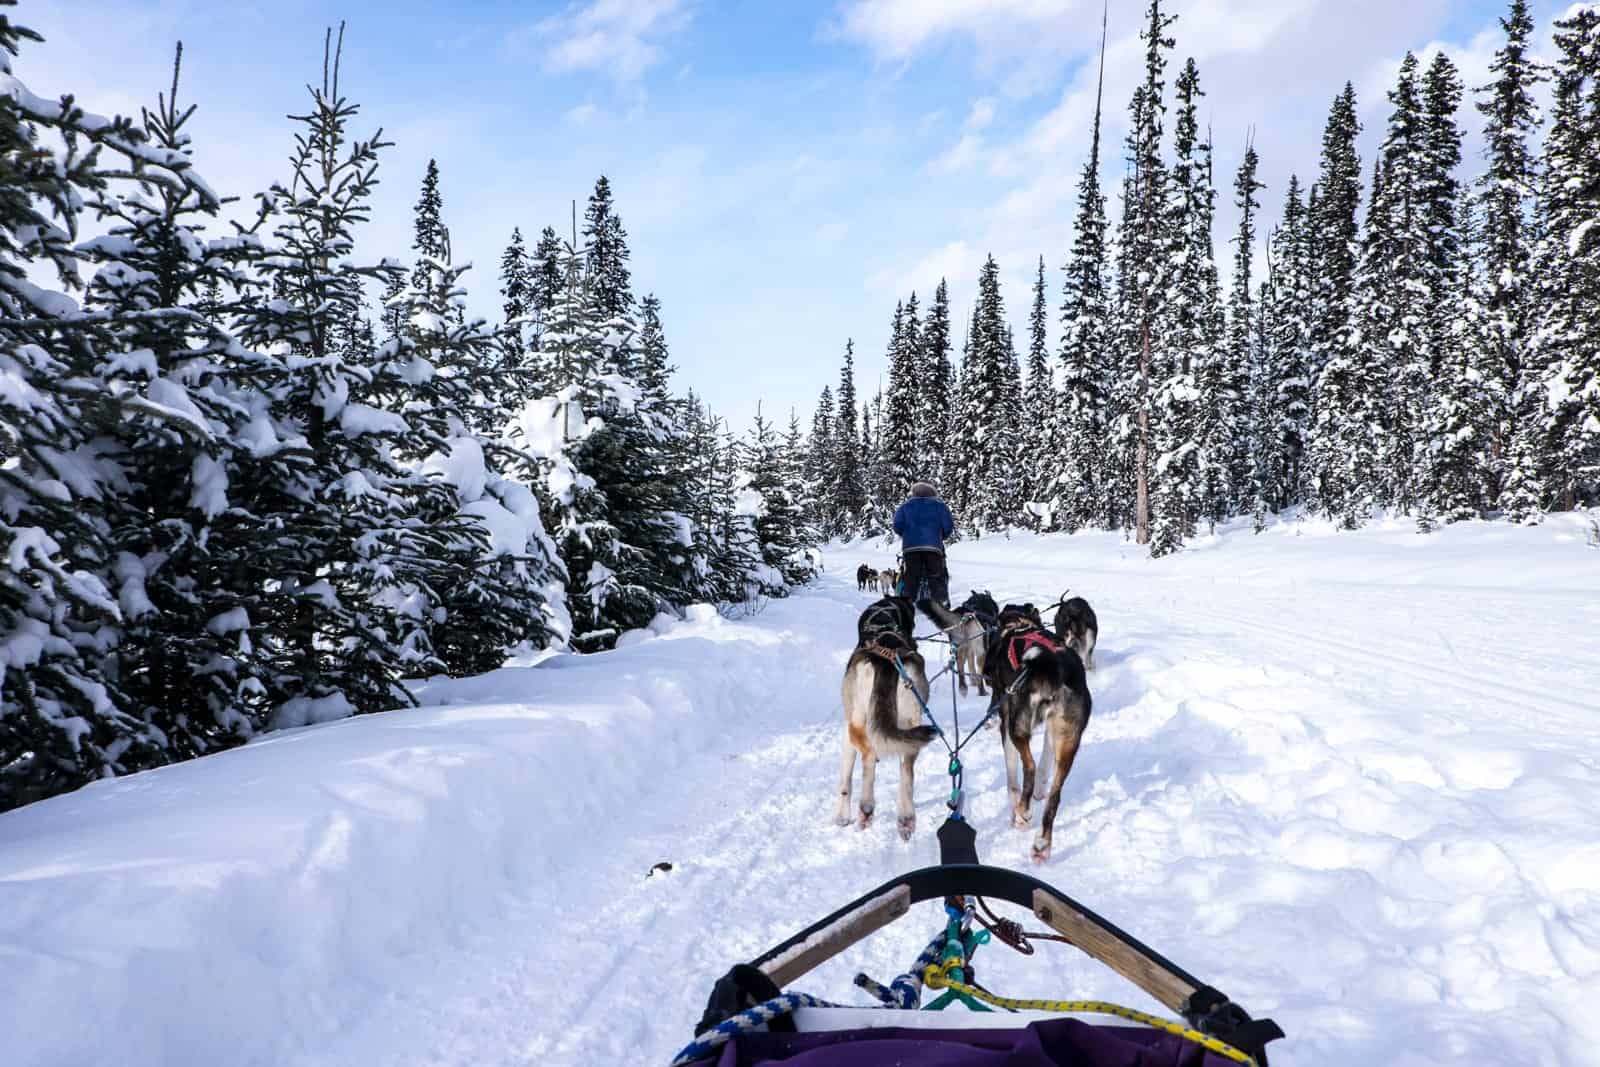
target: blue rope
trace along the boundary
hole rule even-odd
[[[909,972],[898,975],[887,988],[861,972],[854,977],[854,984],[871,994],[888,1008],[914,1010],[920,1006],[921,993],[923,989],[923,974],[927,967],[937,962],[945,940],[943,931],[932,940],[915,961]]]
[[[840,1006],[803,993],[785,993],[744,1010],[720,1022],[681,1050],[671,1062],[671,1067],[677,1067],[704,1059],[738,1035],[751,1032],[781,1016],[790,1013],[799,1007],[821,1007],[828,1008]]]

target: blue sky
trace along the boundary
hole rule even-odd
[[[134,112],[168,82],[173,41],[185,41],[183,96],[202,105],[192,125],[200,170],[221,193],[247,194],[284,175],[295,114],[319,70],[323,27],[347,20],[343,86],[362,107],[357,130],[381,127],[395,144],[383,158],[374,222],[360,242],[364,256],[409,255],[411,209],[428,157],[437,158],[455,255],[476,265],[467,278],[474,312],[498,314],[497,265],[512,228],[566,227],[600,172],[610,176],[630,239],[636,289],[658,293],[680,379],[741,427],[760,403],[781,420],[794,405],[806,420],[822,384],[834,380],[846,337],[854,337],[864,391],[877,385],[894,302],[915,288],[926,303],[941,274],[948,276],[957,316],[964,316],[984,254],[994,252],[1003,267],[1007,308],[1021,333],[1040,254],[1056,305],[1093,101],[1100,0],[844,0],[832,3],[587,0],[569,4],[160,0],[24,0],[15,17],[48,37],[23,53],[16,71],[38,93],[74,92],[93,111]],[[1230,181],[1251,128],[1261,160],[1268,217],[1276,215],[1290,171],[1313,176],[1326,107],[1347,78],[1356,84],[1364,124],[1363,159],[1370,161],[1387,108],[1383,95],[1405,50],[1449,50],[1477,86],[1499,40],[1497,0],[1176,0],[1175,66],[1195,55],[1217,148],[1219,260],[1234,224]],[[1120,143],[1127,100],[1142,68],[1136,36],[1144,0],[1111,0],[1106,98],[1107,180],[1121,174]],[[1470,169],[1478,166],[1478,115],[1464,108]],[[1542,37],[1567,0],[1534,3]]]

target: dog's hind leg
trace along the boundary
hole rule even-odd
[[[1055,769],[1048,796],[1042,813],[1041,824],[1033,845],[1033,857],[1036,862],[1042,862],[1049,857],[1052,845],[1054,821],[1059,807],[1061,791],[1077,755],[1082,735],[1082,727],[1077,725],[1052,726],[1050,743],[1054,750]]]
[[[850,806],[852,780],[857,751],[851,739],[856,730],[847,723],[846,732],[842,749],[838,790],[839,798],[834,822],[841,826],[848,826],[853,821]]]
[[[1021,768],[1021,781],[1020,788],[1016,794],[1016,801],[1013,813],[1013,826],[1020,828],[1026,828],[1031,822],[1031,801],[1037,770],[1031,749],[1031,737],[1019,740],[1014,738],[1013,743]]]
[[[1001,736],[1007,784],[1008,796],[1014,808],[1018,802],[1019,794],[1020,762],[1009,731],[1002,720],[1001,729]]]
[[[913,800],[915,755],[901,755],[897,811],[897,825],[899,834],[903,840],[909,840],[915,830],[916,820]]]
[[[1054,747],[1047,739],[1041,746],[1041,750],[1036,769],[1034,788],[1032,795],[1034,800],[1042,800],[1046,795],[1051,779]]]
[[[869,748],[863,754],[863,772],[861,792],[858,803],[859,819],[859,827],[864,829],[870,824],[875,810],[875,774],[878,762],[877,753]]]

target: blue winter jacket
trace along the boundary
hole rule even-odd
[[[893,519],[893,530],[901,536],[903,551],[922,548],[943,551],[945,539],[954,533],[953,516],[946,504],[935,497],[920,497],[914,496],[903,503],[897,510]]]

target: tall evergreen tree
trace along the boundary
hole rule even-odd
[[[1548,70],[1529,51],[1533,22],[1526,0],[1510,0],[1508,15],[1499,21],[1507,37],[1489,68],[1496,80],[1481,89],[1477,109],[1485,118],[1485,154],[1488,165],[1478,187],[1483,223],[1485,306],[1488,324],[1488,385],[1494,407],[1492,427],[1493,489],[1497,492],[1512,481],[1526,485],[1529,472],[1536,481],[1539,473],[1515,470],[1512,442],[1517,425],[1537,420],[1537,412],[1526,410],[1525,369],[1529,363],[1533,285],[1533,237],[1530,216],[1535,197],[1536,165],[1528,142],[1541,123],[1535,88],[1548,79]]]
[[[1233,275],[1228,306],[1228,324],[1224,361],[1230,427],[1227,442],[1213,442],[1209,449],[1227,464],[1232,510],[1255,509],[1257,501],[1262,500],[1262,487],[1256,480],[1252,457],[1257,437],[1252,378],[1257,364],[1253,339],[1257,316],[1254,298],[1254,247],[1256,235],[1257,192],[1266,186],[1257,179],[1259,159],[1252,143],[1247,142],[1243,158],[1234,180],[1235,203],[1240,220],[1234,243]]]
[[[436,160],[429,158],[418,201],[414,207],[414,234],[412,248],[418,258],[411,275],[412,289],[420,291],[427,288],[431,271],[427,261],[443,256],[445,239],[445,230],[442,220],[442,197],[439,187],[439,172]]]
[[[514,226],[512,237],[501,259],[500,289],[503,300],[502,311],[503,316],[502,345],[507,363],[514,364],[520,360],[527,346],[527,328],[532,311],[531,300],[531,267],[520,230]]]
[[[1530,364],[1524,371],[1506,510],[1516,518],[1531,522],[1546,507],[1574,508],[1585,486],[1593,487],[1600,460],[1600,329],[1591,310],[1600,302],[1600,166],[1594,149],[1600,135],[1600,11],[1591,5],[1576,5],[1555,24],[1556,62],[1551,123],[1546,135],[1538,213],[1539,238],[1534,256],[1537,314]]]
[[[1106,464],[1109,431],[1110,311],[1107,287],[1107,222],[1099,172],[1105,41],[1105,26],[1103,17],[1101,59],[1089,154],[1080,177],[1073,247],[1065,271],[1062,308],[1061,401],[1053,438],[1060,468],[1051,498],[1057,526],[1071,532],[1094,523],[1114,524],[1114,483]]]
[[[1058,402],[1049,354],[1047,333],[1048,307],[1046,296],[1044,259],[1041,255],[1038,263],[1030,321],[1028,364],[1019,439],[1044,440],[1045,447],[1033,447],[1023,461],[1022,497],[1025,514],[1021,516],[1035,528],[1046,528],[1049,524],[1049,488],[1055,477],[1059,460],[1048,444],[1055,424]]]
[[[910,317],[903,305],[897,305],[892,322],[888,359],[889,371],[887,396],[883,406],[883,419],[879,427],[879,445],[883,467],[882,480],[898,494],[920,476],[919,451],[916,437],[918,406],[918,353],[914,329],[915,299],[913,295]]]
[[[1321,380],[1327,366],[1342,349],[1338,347],[1353,336],[1349,319],[1356,300],[1356,269],[1361,246],[1358,216],[1361,192],[1360,160],[1355,143],[1361,130],[1353,87],[1348,81],[1332,104],[1323,135],[1319,178],[1315,185],[1316,201],[1308,217],[1311,246],[1316,253],[1311,306],[1311,423],[1313,430],[1323,424],[1317,405],[1323,392]],[[1318,478],[1312,476],[1305,485],[1308,507],[1320,507]],[[1330,391],[1337,392],[1339,387],[1331,384]]]
[[[239,490],[240,507],[275,519],[235,580],[260,591],[251,619],[273,637],[255,646],[277,725],[294,725],[358,711],[378,711],[412,701],[400,677],[442,668],[429,639],[435,583],[447,576],[454,547],[473,533],[453,518],[459,504],[451,486],[407,464],[436,443],[413,417],[427,405],[409,406],[404,414],[384,402],[431,371],[391,346],[370,351],[348,327],[359,318],[363,283],[369,278],[388,279],[393,267],[358,267],[350,259],[354,230],[368,219],[381,141],[351,139],[347,128],[359,109],[340,90],[338,49],[329,36],[322,85],[311,87],[312,103],[290,161],[293,177],[261,197],[275,247],[260,262],[260,273],[276,299],[240,309],[240,338],[248,347],[291,354],[285,378],[273,391],[271,415],[303,438],[315,465],[297,464],[293,450],[282,451]]]
[[[597,181],[585,211],[583,235],[586,253],[586,275],[589,280],[589,291],[595,317],[602,322],[629,315],[633,308],[626,233],[616,212],[608,179],[603,174]]]
[[[1340,334],[1330,346],[1330,357],[1318,377],[1311,462],[1318,505],[1348,530],[1364,525],[1375,502],[1377,469],[1384,442],[1383,406],[1391,402],[1380,340],[1388,323],[1394,322],[1392,309],[1386,303],[1385,268],[1388,260],[1390,235],[1384,190],[1387,178],[1381,158],[1376,164],[1355,285]]]
[[[854,379],[855,372],[852,340],[847,343],[836,400],[837,415],[834,426],[832,466],[832,480],[829,490],[829,507],[835,519],[835,534],[853,535],[858,532],[867,510],[867,489],[864,477],[858,420],[857,396]]]
[[[1283,216],[1273,242],[1274,263],[1272,325],[1262,379],[1272,391],[1263,401],[1270,418],[1269,439],[1263,443],[1268,479],[1263,495],[1273,511],[1301,503],[1306,495],[1306,466],[1311,424],[1313,373],[1312,340],[1312,272],[1308,213],[1302,204],[1298,177],[1291,175]]]
[[[1383,218],[1382,255],[1364,265],[1371,272],[1386,315],[1373,319],[1372,326],[1384,325],[1377,337],[1380,365],[1389,369],[1390,400],[1387,409],[1379,501],[1406,514],[1415,507],[1420,487],[1414,466],[1421,447],[1421,425],[1425,421],[1432,367],[1433,304],[1437,278],[1430,260],[1430,185],[1434,179],[1433,152],[1415,55],[1408,52],[1402,62],[1396,86],[1388,96],[1393,108],[1381,153],[1384,170],[1383,186],[1374,193],[1375,205]]]
[[[981,270],[978,295],[962,369],[960,421],[955,437],[973,444],[960,454],[956,481],[963,520],[972,531],[999,530],[1012,523],[1016,516],[1006,508],[1009,491],[1007,470],[1013,461],[1007,451],[985,446],[986,441],[1010,439],[1004,435],[1008,420],[1010,352],[997,264],[991,254]]]
[[[1210,230],[1214,194],[1209,184],[1208,147],[1200,140],[1197,117],[1199,87],[1197,67],[1190,58],[1176,82],[1178,111],[1174,129],[1175,158],[1170,177],[1170,201],[1163,220],[1172,270],[1160,312],[1163,337],[1152,364],[1155,461],[1156,478],[1151,509],[1153,513],[1152,555],[1162,555],[1178,549],[1195,531],[1198,518],[1205,506],[1204,469],[1210,460],[1201,449],[1207,433],[1202,419],[1223,415],[1222,411],[1203,412],[1201,382],[1214,376],[1220,341],[1214,334],[1215,267]],[[1220,391],[1213,382],[1211,399],[1221,403]]]
[[[831,508],[831,490],[837,479],[834,471],[835,449],[835,413],[831,387],[824,386],[817,405],[807,445],[804,474],[809,511],[812,523],[821,537],[833,537],[838,533]]]
[[[0,9],[0,68],[10,87],[0,98],[0,376],[0,553],[0,713],[0,811],[83,783],[164,762],[166,740],[118,690],[114,659],[123,609],[109,583],[115,558],[106,503],[117,495],[121,471],[88,445],[103,427],[117,426],[126,415],[160,418],[144,391],[115,391],[96,373],[118,348],[115,330],[133,324],[82,311],[67,292],[78,287],[76,240],[83,202],[108,195],[108,184],[133,171],[204,211],[214,212],[219,203],[180,154],[151,150],[131,121],[90,116],[73,103],[41,100],[13,75],[11,61],[24,43],[42,39]],[[185,317],[176,308],[157,315]]]
[[[1151,481],[1155,447],[1153,418],[1154,382],[1163,365],[1160,313],[1169,278],[1170,236],[1168,214],[1168,171],[1161,156],[1166,53],[1176,42],[1166,34],[1175,17],[1161,14],[1160,0],[1151,0],[1141,37],[1145,44],[1146,72],[1132,99],[1127,143],[1129,171],[1119,245],[1117,346],[1119,351],[1118,402],[1129,418],[1126,436],[1132,451],[1124,460],[1135,497],[1131,511],[1137,544],[1149,544],[1151,539]]]
[[[962,446],[951,432],[956,401],[954,370],[951,359],[950,317],[947,284],[941,277],[920,339],[916,394],[918,398],[917,437],[919,449],[918,468],[923,476],[948,491],[944,483],[949,478],[952,467],[950,452]]]

